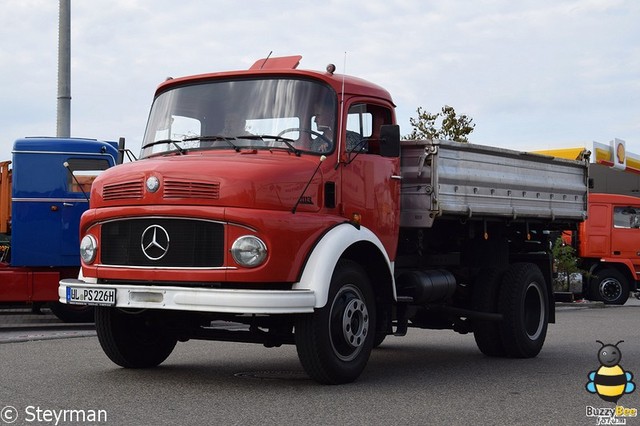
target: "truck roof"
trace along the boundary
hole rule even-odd
[[[589,193],[589,201],[592,202],[608,203],[625,204],[636,205],[640,204],[640,197],[626,195],[605,193]]]
[[[117,155],[117,142],[103,141],[94,139],[80,138],[37,137],[26,137],[28,138],[19,139],[14,142],[12,153],[29,152],[52,152],[63,151],[68,153],[72,152],[83,153],[103,153],[106,146],[112,147],[106,149],[113,150],[112,155]]]
[[[342,93],[344,86],[344,95],[357,96],[361,95],[369,97],[373,97],[393,103],[390,93],[382,87],[363,79],[343,74],[335,74],[329,70],[336,67],[330,63],[327,67],[327,71],[303,70],[296,69],[301,56],[288,56],[290,57],[266,58],[256,61],[250,69],[242,70],[207,73],[168,79],[159,85],[156,91],[156,96],[173,87],[187,83],[195,84],[211,80],[222,80],[232,78],[246,78],[285,77],[289,78],[296,77],[312,78],[323,81],[332,87],[338,94]],[[261,68],[260,64],[270,64]]]

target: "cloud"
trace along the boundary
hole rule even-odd
[[[393,95],[403,134],[410,131],[408,119],[419,105],[434,112],[446,104],[472,117],[477,125],[470,141],[507,147],[528,148],[588,144],[593,140],[607,141],[615,137],[626,139],[629,151],[640,153],[640,72],[639,31],[640,3],[633,0],[521,1],[496,0],[439,2],[418,0],[351,2],[333,0],[317,3],[289,0],[271,2],[135,0],[72,1],[72,135],[114,140],[123,135],[137,151],[144,129],[154,90],[165,77],[244,68],[273,51],[273,56],[303,54],[301,68],[324,69],[328,62],[336,63],[337,69],[372,81],[386,88]],[[9,158],[12,140],[25,135],[55,134],[58,3],[44,0],[5,0],[0,8],[0,71],[5,83],[0,88],[0,125],[5,135],[0,141],[0,158]]]

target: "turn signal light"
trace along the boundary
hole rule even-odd
[[[350,222],[355,226],[359,228],[361,224],[361,220],[362,218],[360,213],[353,213],[351,217],[351,221]]]

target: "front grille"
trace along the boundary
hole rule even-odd
[[[218,199],[220,184],[217,182],[210,183],[181,181],[165,179],[163,196],[165,199],[184,198],[213,199]]]
[[[208,221],[185,219],[145,218],[123,220],[104,223],[101,230],[101,263],[107,265],[145,266],[152,267],[219,267],[223,265],[224,257],[224,228],[222,224]]]
[[[123,182],[104,186],[103,193],[103,200],[108,201],[123,199],[141,199],[143,195],[143,184],[142,180],[137,180],[135,181]]]

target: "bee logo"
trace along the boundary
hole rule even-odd
[[[631,372],[627,372],[619,365],[622,355],[618,345],[624,341],[620,341],[614,345],[610,344],[605,344],[600,341],[596,341],[602,345],[598,353],[598,359],[601,365],[597,371],[593,371],[588,374],[589,380],[586,385],[586,390],[590,393],[596,393],[603,400],[616,403],[621,397],[624,394],[632,393],[635,389],[635,385],[632,381],[633,375]]]

